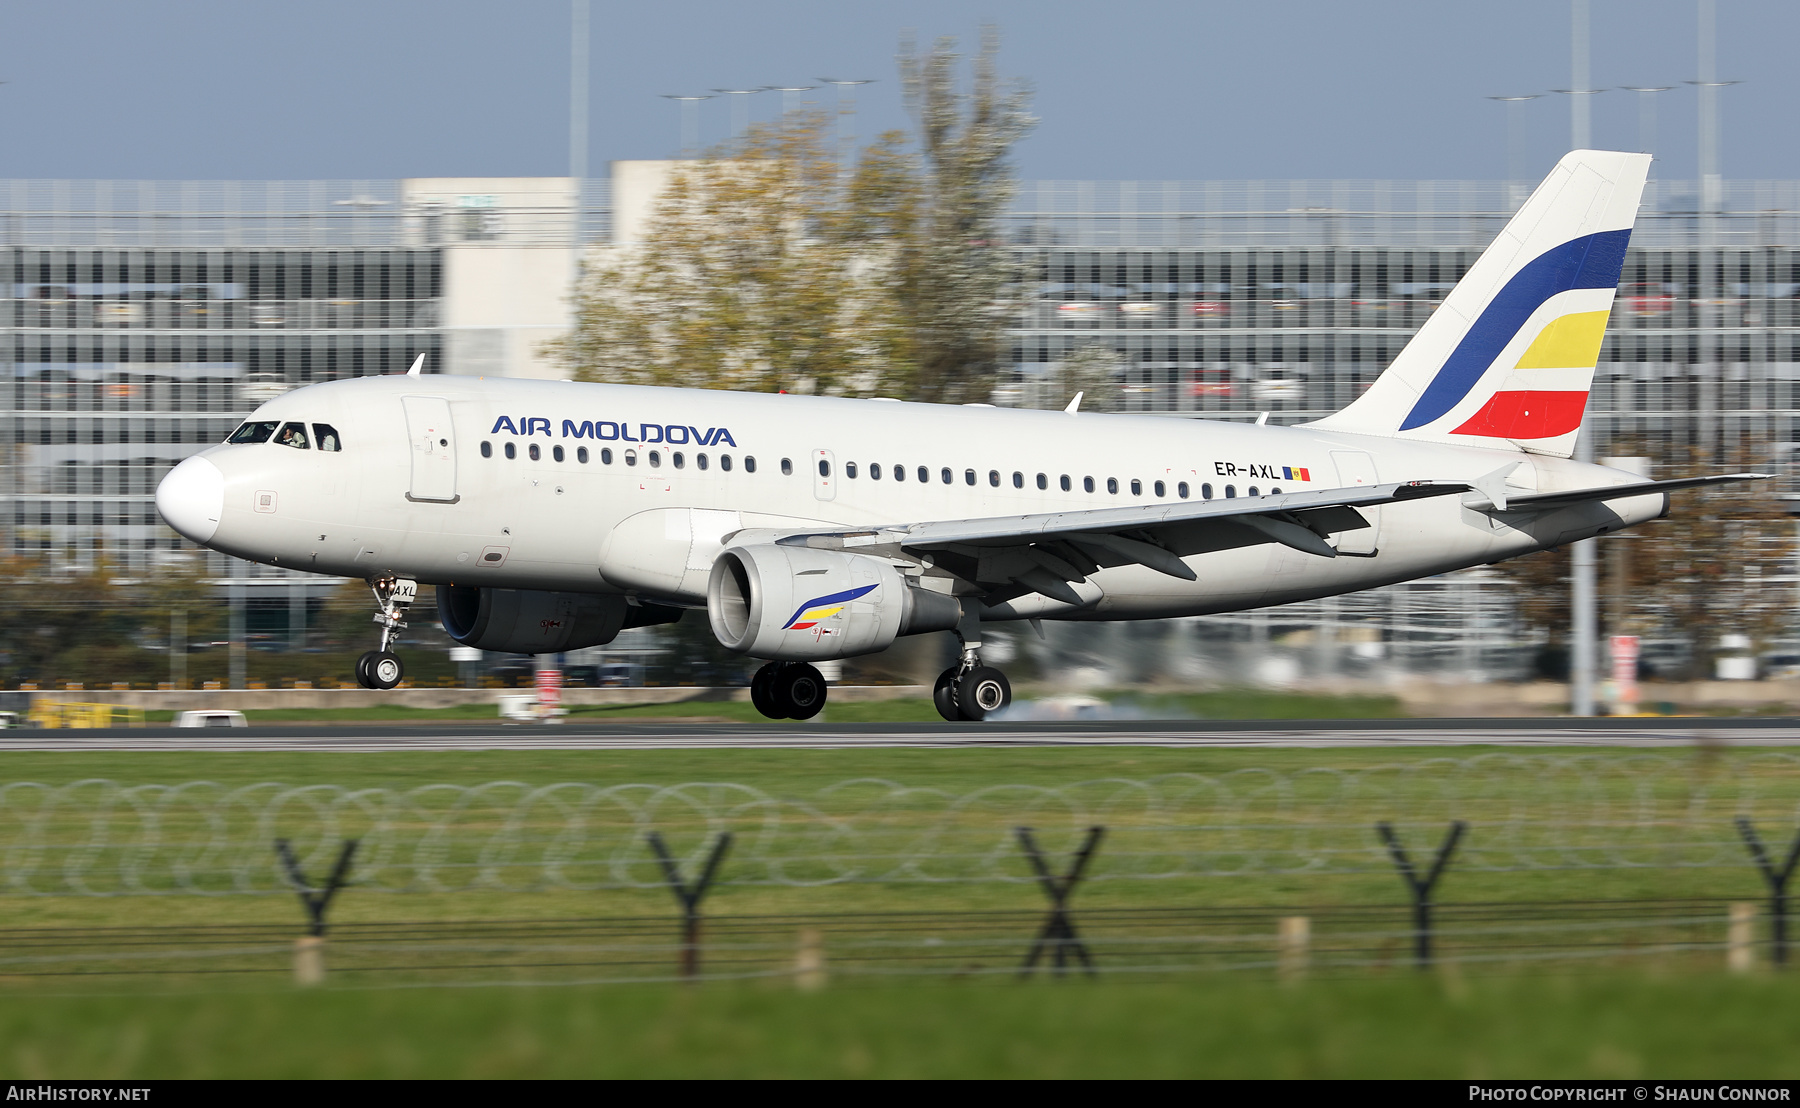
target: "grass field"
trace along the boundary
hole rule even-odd
[[[591,988],[266,991],[214,995],[62,997],[0,993],[0,1078],[736,1077],[1135,1077],[1736,1078],[1800,1076],[1791,1030],[1800,1015],[1800,982],[1790,979],[1619,976],[1454,980],[1400,973],[1383,980],[1317,980],[1290,987],[1228,976],[1173,983],[983,981],[839,987],[804,994],[776,984]]]
[[[822,993],[798,993],[783,979],[679,985],[355,987],[423,983],[429,976],[359,976],[338,960],[326,988],[301,992],[285,986],[286,945],[304,919],[292,895],[0,896],[0,963],[22,951],[21,929],[271,925],[277,944],[262,972],[235,976],[178,970],[159,977],[36,976],[0,967],[0,1077],[1154,1076],[1703,1077],[1797,1076],[1790,1026],[1800,1014],[1800,981],[1773,975],[1727,978],[1718,946],[1675,958],[1636,954],[1525,973],[1513,967],[1426,976],[1406,970],[1403,931],[1382,964],[1281,987],[1267,968],[1131,979],[1015,981],[1009,974],[1045,903],[1032,883],[890,881],[795,887],[734,883],[756,851],[749,832],[704,908],[710,922],[782,914],[780,964],[791,964],[793,929],[838,912],[1020,912],[986,967],[999,975],[892,980],[840,973]],[[263,782],[406,791],[423,785],[738,782],[777,798],[816,801],[827,786],[870,777],[959,795],[1009,785],[1104,788],[1176,775],[1283,783],[1250,794],[1288,798],[1254,817],[1272,825],[1313,819],[1314,785],[1355,777],[1386,784],[1331,794],[1335,814],[1315,827],[1372,844],[1374,819],[1401,818],[1422,854],[1453,809],[1520,828],[1613,826],[1653,834],[1696,810],[1734,812],[1737,782],[1754,781],[1768,802],[1770,834],[1787,835],[1800,783],[1795,766],[1765,754],[1696,748],[1650,759],[1635,751],[1501,752],[1449,808],[1442,792],[1477,751],[1089,748],[493,751],[382,753],[4,753],[0,785],[110,780],[129,785],[209,780],[229,789]],[[1076,891],[1074,913],[1098,944],[1107,940],[1099,909],[1214,910],[1235,905],[1388,906],[1387,928],[1405,928],[1405,891],[1384,861],[1358,872],[1224,871],[1153,880],[1107,878],[1105,867],[1127,843],[1123,834],[1102,845],[1097,878]],[[352,885],[331,908],[333,924],[644,917],[674,925],[675,905],[666,888],[500,889],[391,893]],[[1762,885],[1750,866],[1573,865],[1494,871],[1452,866],[1437,896],[1445,903],[1692,897],[1757,899]],[[25,846],[23,794],[0,795],[0,858]],[[986,833],[1010,852],[1008,829],[1020,816],[1000,792]],[[46,826],[93,838],[91,816],[77,806]],[[1716,945],[1723,933],[1723,905],[1711,905],[1702,938]],[[1048,845],[1065,852],[1076,828],[1053,829],[1036,814]],[[930,814],[928,804],[889,812],[899,827]],[[698,824],[677,829],[679,851],[704,841]],[[130,852],[132,836],[109,832],[105,850]],[[104,788],[87,784],[67,796],[100,797]]]
[[[1344,719],[1403,718],[1406,714],[1396,697],[1331,695],[1249,689],[1224,689],[1210,692],[1161,695],[1102,693],[1127,713],[1145,718],[1244,719]],[[380,705],[358,708],[249,710],[245,715],[254,724],[369,721],[419,723],[473,721],[491,722],[498,718],[496,705],[486,702],[439,709],[420,709]],[[620,720],[686,719],[769,724],[748,702],[707,700],[647,705],[594,705],[569,707],[570,720],[587,723]],[[941,719],[930,701],[922,698],[897,698],[892,700],[831,703],[819,718],[796,727],[841,723],[886,722],[935,722]],[[168,723],[174,718],[174,711],[146,711],[147,723]],[[682,691],[670,689],[671,697]]]

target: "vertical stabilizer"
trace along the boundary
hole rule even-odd
[[[1581,423],[1651,156],[1581,149],[1565,156],[1366,394],[1341,411],[1311,425],[1327,429],[1438,442],[1506,448],[1561,457],[1570,456]]]

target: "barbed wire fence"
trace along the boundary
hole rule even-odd
[[[1388,821],[1404,839],[1436,841],[1455,820],[1470,828],[1456,860],[1458,872],[1752,866],[1734,822],[1742,817],[1781,836],[1800,823],[1800,756],[1772,754],[1710,759],[1488,755],[1352,769],[1240,769],[1225,773],[1101,779],[1064,785],[996,784],[961,792],[870,778],[841,781],[797,797],[738,783],[426,785],[405,789],[266,783],[231,788],[204,781],[148,786],[92,779],[59,786],[27,782],[0,785],[0,890],[15,895],[286,894],[290,884],[271,844],[285,839],[306,869],[328,869],[345,839],[357,839],[356,887],[381,892],[660,888],[666,881],[647,836],[657,832],[684,866],[695,867],[711,841],[728,831],[737,842],[721,885],[814,886],[848,883],[1034,882],[1015,840],[1015,827],[1032,826],[1049,853],[1071,853],[1090,826],[1106,826],[1108,842],[1087,875],[1088,882],[1387,871],[1391,862],[1373,826]]]
[[[0,901],[57,897],[320,895],[304,875],[347,874],[352,894],[676,890],[685,922],[643,914],[654,902],[631,899],[622,913],[579,899],[581,918],[356,922],[332,926],[333,977],[377,985],[647,980],[682,972],[733,977],[780,975],[824,965],[820,934],[829,934],[833,972],[874,976],[1016,972],[1033,933],[1058,971],[1068,951],[1110,973],[1182,973],[1202,970],[1355,971],[1429,961],[1419,927],[1430,926],[1438,955],[1470,966],[1725,955],[1737,966],[1767,947],[1779,962],[1789,843],[1800,823],[1800,756],[1703,752],[1687,757],[1493,754],[1347,769],[1258,769],[949,790],[862,777],[792,796],[742,783],[425,785],[401,789],[278,784],[11,783],[0,787]],[[120,975],[280,972],[293,926],[0,929],[0,975]],[[1430,925],[1413,923],[1430,888],[1397,877],[1391,842],[1404,843],[1425,868],[1442,842],[1455,875],[1562,874],[1562,900],[1516,898],[1529,881],[1490,901],[1433,904]],[[979,909],[952,895],[934,910],[928,887],[1051,884],[1085,847],[1079,882],[1130,894],[1070,904],[1073,880],[1043,898],[1022,890],[1012,910]],[[798,900],[788,914],[724,914],[706,920],[702,969],[698,903],[712,884],[754,890],[847,888],[846,896]],[[1391,900],[1327,891],[1301,910],[1208,895],[1241,880],[1264,891],[1326,890],[1333,877],[1392,880]],[[853,889],[880,883],[905,889],[906,910],[882,910]],[[1768,896],[1771,938],[1754,937],[1744,901]],[[1763,829],[1771,854],[1748,851],[1745,826]],[[322,943],[322,908],[305,943]],[[506,899],[469,901],[504,915]]]

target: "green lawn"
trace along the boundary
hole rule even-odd
[[[1616,976],[1447,980],[1404,973],[1377,980],[1318,980],[1286,988],[1264,979],[1218,976],[1177,983],[945,981],[882,985],[834,984],[817,993],[797,993],[784,984],[296,992],[285,988],[234,994],[70,997],[0,992],[0,1076],[8,1079],[552,1077],[1076,1077],[1795,1078],[1800,1071],[1791,1031],[1800,1016],[1800,981],[1772,978]]]
[[[1314,694],[1251,689],[1226,689],[1203,693],[1149,694],[1122,691],[1102,693],[1133,717],[1156,719],[1333,719],[1402,718],[1407,715],[1395,697]],[[311,722],[398,722],[419,723],[498,720],[496,704],[482,703],[439,709],[420,709],[381,705],[354,708],[252,710],[245,713],[252,724]],[[675,719],[754,723],[770,723],[748,702],[718,700],[692,700],[661,704],[570,706],[570,721],[590,723],[618,720]],[[899,698],[884,701],[830,703],[819,719],[795,727],[839,723],[935,722],[941,719],[929,699]],[[146,722],[167,723],[174,718],[174,711],[146,711]],[[1032,694],[1021,690],[1021,699]]]

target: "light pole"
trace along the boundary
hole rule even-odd
[[[1639,127],[1641,152],[1652,154],[1654,166],[1655,150],[1657,143],[1657,114],[1656,103],[1653,94],[1671,90],[1675,86],[1621,86],[1622,90],[1639,94]]]
[[[748,128],[749,118],[747,97],[759,93],[763,89],[713,89],[714,93],[738,98],[732,102],[732,135],[734,139],[741,138]]]
[[[783,94],[783,114],[784,118],[792,114],[796,108],[796,98],[799,94],[813,90],[818,86],[764,86],[765,91],[776,91]]]
[[[836,86],[838,94],[839,164],[839,178],[847,178],[850,171],[850,163],[856,137],[854,127],[855,102],[853,93],[847,91],[866,84],[873,83],[873,79],[843,79],[822,77],[817,79],[822,83]]]
[[[1698,436],[1705,459],[1711,463],[1720,444],[1718,340],[1721,254],[1718,239],[1718,217],[1723,204],[1720,156],[1718,89],[1740,82],[1716,79],[1716,9],[1714,0],[1697,0],[1697,56],[1698,80],[1686,82],[1699,91],[1699,247],[1702,261],[1699,286],[1695,291],[1699,306],[1699,363],[1695,369],[1698,379],[1700,428]]]
[[[690,157],[697,152],[699,124],[698,117],[698,103],[711,99],[711,95],[683,95],[661,94],[663,98],[680,103],[682,116],[681,133],[681,155]]]
[[[589,52],[589,0],[571,0],[571,61],[569,150],[571,186],[570,239],[571,251],[571,288],[578,288],[581,270],[582,235],[588,162]],[[579,312],[571,296],[571,326]]]
[[[1490,96],[1485,98],[1506,104],[1507,134],[1507,173],[1509,193],[1516,188],[1524,178],[1524,150],[1522,105],[1526,102],[1541,98],[1542,93],[1516,96]]]

